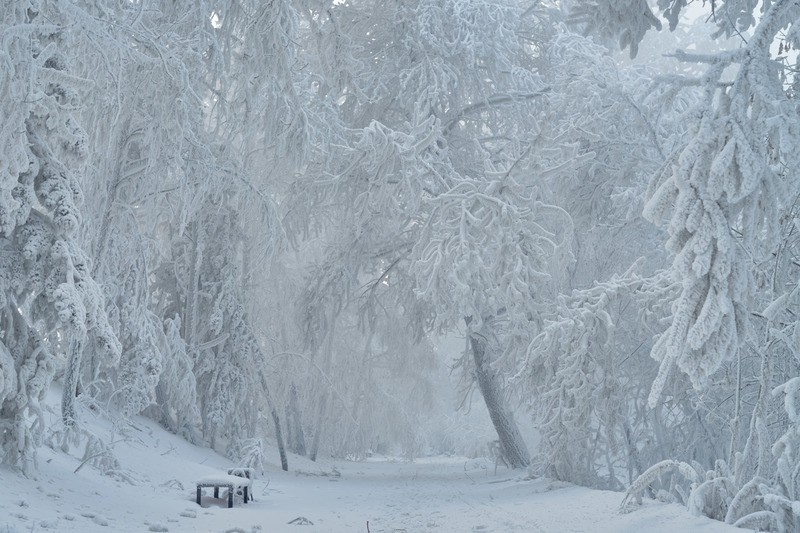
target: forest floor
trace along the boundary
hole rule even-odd
[[[290,473],[270,463],[254,482],[254,501],[244,506],[239,499],[230,510],[222,498],[215,500],[206,488],[202,508],[195,503],[195,479],[233,466],[230,461],[208,449],[193,446],[146,419],[137,417],[123,433],[118,430],[112,440],[120,466],[114,476],[103,475],[88,463],[80,469],[83,448],[67,453],[44,447],[39,452],[39,469],[29,479],[7,469],[0,470],[0,533],[47,532],[182,532],[279,533],[410,533],[671,532],[742,532],[728,525],[691,515],[681,506],[649,502],[627,515],[617,511],[622,494],[582,488],[545,479],[527,480],[519,473],[500,467],[495,474],[494,464],[486,460],[445,457],[424,458],[411,462],[381,457],[359,462],[325,459],[313,464],[305,458],[290,456]],[[98,419],[89,427],[108,438],[111,426]]]

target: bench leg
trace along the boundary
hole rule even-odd
[[[244,503],[247,504],[249,500],[248,495],[248,487],[246,486],[244,487],[243,488],[243,493]]]
[[[198,506],[199,505],[201,505],[201,497],[202,491],[201,487],[197,487],[197,492],[196,497]]]
[[[214,487],[214,498],[219,498],[219,487]]]
[[[228,493],[228,508],[232,508],[233,506],[233,500],[234,490],[231,488]]]

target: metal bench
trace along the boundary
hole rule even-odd
[[[252,480],[244,476],[220,474],[218,475],[212,475],[204,477],[197,481],[197,503],[201,506],[202,488],[214,488],[214,497],[219,499],[219,492],[220,488],[226,488],[228,491],[228,508],[233,508],[233,502],[234,494],[237,489],[242,489],[243,499],[245,505],[249,500],[249,490],[252,484]]]

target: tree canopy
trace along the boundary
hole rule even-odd
[[[799,6],[789,0],[679,0],[333,0],[205,0],[194,2],[75,0],[0,0],[0,458],[29,476],[39,447],[84,448],[97,468],[109,470],[103,439],[81,424],[89,412],[123,423],[142,413],[193,442],[210,446],[249,466],[259,463],[265,438],[278,441],[285,469],[291,453],[361,458],[372,453],[484,453],[493,439],[509,466],[585,485],[680,501],[696,512],[743,526],[792,531],[797,527],[798,359],[797,216],[800,121],[796,99]],[[54,386],[62,394],[60,417],[45,417],[45,397]],[[480,397],[480,432],[462,408]]]

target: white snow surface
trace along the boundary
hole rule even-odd
[[[220,485],[231,484],[237,487],[250,486],[251,484],[251,480],[245,478],[222,473],[220,474],[212,474],[206,475],[196,480],[196,483],[201,484],[216,484]]]
[[[521,472],[495,467],[489,460],[451,457],[429,457],[411,462],[385,457],[356,462],[326,458],[314,463],[302,457],[290,456],[290,472],[282,472],[277,464],[265,465],[265,472],[257,472],[252,491],[255,501],[244,505],[239,496],[230,510],[224,492],[215,500],[205,489],[202,508],[195,503],[196,481],[206,475],[225,475],[225,470],[236,465],[211,450],[192,445],[145,418],[136,417],[123,433],[116,432],[114,451],[121,464],[118,479],[102,474],[88,464],[74,472],[81,463],[82,448],[68,454],[45,447],[40,450],[38,471],[30,479],[6,468],[1,468],[0,533],[47,532],[174,532],[365,533],[369,533],[646,532],[692,532],[715,533],[744,531],[704,518],[691,516],[683,506],[649,502],[633,512],[621,514],[618,509],[623,494],[592,490],[546,479],[525,479]],[[110,425],[98,419],[88,425],[98,434],[110,432]],[[270,449],[267,456],[278,464],[278,451]]]

